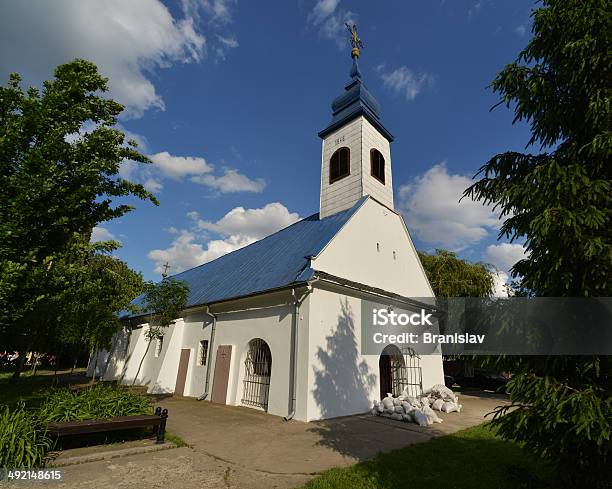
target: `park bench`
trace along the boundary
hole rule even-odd
[[[47,431],[59,437],[65,436],[86,434],[140,428],[153,427],[153,433],[156,434],[156,443],[160,444],[165,442],[165,431],[168,414],[168,410],[157,407],[154,415],[124,416],[101,420],[91,420],[64,422],[52,422],[47,424]]]

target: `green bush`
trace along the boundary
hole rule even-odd
[[[28,468],[41,467],[44,462],[44,457],[51,444],[51,440],[47,437],[45,427],[40,422],[38,417],[33,413],[26,410],[22,403],[15,409],[11,410],[6,406],[0,407],[0,467],[11,468]]]
[[[146,396],[131,391],[123,387],[117,387],[101,385],[81,390],[59,389],[51,391],[41,405],[39,413],[40,418],[46,422],[59,421],[76,421],[94,419],[108,419],[113,417],[152,414],[152,410],[149,400]]]

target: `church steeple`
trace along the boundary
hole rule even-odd
[[[393,209],[393,196],[391,176],[390,145],[394,138],[380,120],[380,105],[364,84],[358,64],[360,49],[364,47],[357,34],[356,26],[346,25],[350,33],[352,65],[350,72],[350,81],[345,87],[344,92],[332,101],[332,121],[318,134],[323,140],[323,154],[320,205],[320,217],[322,218],[350,207],[364,195],[371,195],[389,208]]]

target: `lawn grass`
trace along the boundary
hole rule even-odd
[[[57,378],[53,370],[38,370],[35,375],[31,375],[31,370],[23,371],[16,385],[10,383],[12,372],[4,371],[0,372],[0,403],[12,407],[20,402],[24,402],[27,408],[36,408],[44,398],[45,394],[51,387],[81,384],[86,386],[88,379],[84,377],[85,369],[80,369],[75,369],[73,373],[69,370],[61,370],[57,372]]]
[[[346,468],[330,470],[306,484],[303,489],[402,489],[412,487],[432,489],[515,489],[520,488],[527,489],[559,487],[554,480],[553,470],[542,461],[514,443],[502,440],[489,429],[488,424],[484,424],[423,443],[415,444],[403,449],[379,455],[375,459]]]

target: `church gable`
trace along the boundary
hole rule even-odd
[[[311,261],[311,267],[315,270],[325,272],[329,274],[408,297],[431,297],[433,293],[425,274],[409,234],[401,216],[370,197],[365,202],[321,252]]]

